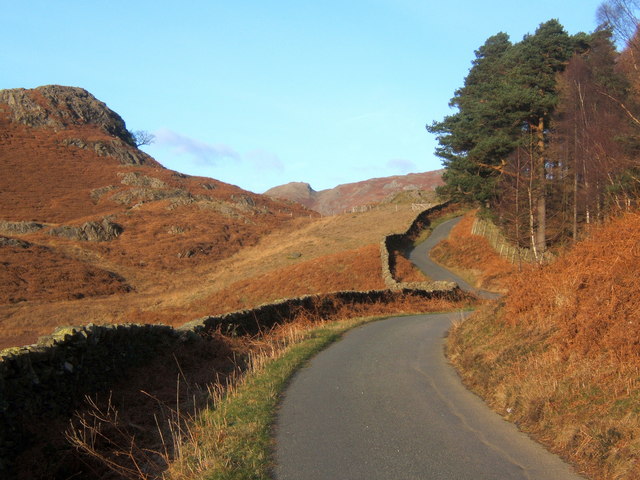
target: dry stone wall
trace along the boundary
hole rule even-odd
[[[431,298],[462,299],[465,295],[451,282],[442,282],[411,284],[398,282],[393,279],[390,249],[408,245],[429,223],[429,217],[447,206],[442,205],[422,212],[404,234],[387,236],[383,241],[381,254],[383,275],[389,289],[369,291],[345,291],[319,295],[310,295],[278,301],[252,309],[198,319],[177,328],[160,325],[93,325],[58,328],[53,334],[42,338],[34,345],[0,350],[0,479],[10,471],[11,458],[29,445],[29,432],[27,426],[44,417],[58,415],[69,415],[80,405],[86,395],[107,390],[116,382],[126,377],[131,368],[141,366],[160,355],[170,355],[178,345],[190,342],[211,341],[211,332],[218,331],[228,335],[255,335],[276,325],[293,320],[297,315],[307,312],[324,319],[346,305],[360,305],[378,302],[392,302],[407,295]]]
[[[10,470],[10,459],[30,445],[28,426],[38,419],[58,415],[70,415],[81,403],[86,395],[108,390],[115,382],[126,377],[131,368],[143,365],[159,355],[170,355],[179,344],[192,342],[211,341],[209,333],[219,331],[228,335],[253,335],[279,324],[293,320],[297,315],[306,312],[326,318],[345,306],[394,301],[405,295],[433,298],[461,299],[464,295],[459,289],[445,291],[407,288],[392,290],[338,292],[321,295],[311,295],[279,301],[252,309],[218,316],[208,316],[188,323],[178,328],[160,325],[93,325],[59,328],[52,335],[42,338],[34,345],[0,350],[0,478]]]
[[[498,254],[513,264],[522,263],[548,263],[554,259],[553,255],[549,252],[536,252],[532,249],[519,247],[514,245],[506,239],[500,230],[494,223],[489,220],[476,217],[472,226],[471,234],[485,237]]]
[[[120,379],[125,377],[129,369],[143,364],[155,355],[168,351],[175,342],[194,341],[198,335],[175,331],[172,327],[157,325],[89,325],[81,327],[66,327],[57,329],[52,335],[42,338],[34,345],[0,350],[0,479],[13,455],[29,445],[28,426],[39,423],[39,419],[60,415],[68,415],[80,404],[85,395],[104,390]]]
[[[394,278],[395,262],[392,251],[405,251],[410,248],[415,240],[421,233],[426,228],[430,226],[433,216],[441,212],[449,206],[452,202],[446,202],[423,211],[414,220],[407,230],[407,231],[401,234],[392,234],[385,237],[381,243],[381,253],[382,275],[385,285],[392,290],[404,290],[408,289],[413,290],[438,291],[453,291],[457,289],[457,285],[453,282],[438,281],[436,282],[415,282],[411,283],[399,282]]]

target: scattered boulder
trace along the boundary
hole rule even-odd
[[[25,234],[32,233],[41,229],[45,226],[36,222],[18,222],[0,221],[0,233],[9,234]]]
[[[25,249],[30,247],[33,245],[30,243],[19,239],[1,236],[0,237],[0,247],[8,246],[24,248]]]
[[[97,221],[87,222],[81,226],[62,226],[51,229],[48,234],[73,240],[97,242],[110,241],[118,237],[124,231],[123,227],[118,224],[112,222],[105,218],[100,222]]]
[[[125,185],[132,186],[136,186],[159,189],[163,189],[168,188],[167,184],[161,180],[156,178],[147,176],[137,172],[129,172],[125,173],[119,173],[118,176],[121,177],[121,183]]]

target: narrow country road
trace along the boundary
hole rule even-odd
[[[570,480],[582,478],[572,472],[571,468],[486,407],[482,401],[463,387],[455,371],[447,362],[443,353],[444,336],[453,321],[462,318],[462,312],[392,318],[368,324],[348,332],[344,338],[316,356],[309,364],[295,375],[282,401],[276,425],[276,459],[275,476],[277,480],[484,480]]]
[[[450,324],[461,314],[438,314],[394,318],[369,324],[349,332],[343,339],[322,352],[294,377],[281,406],[276,431],[276,479],[281,480],[484,480],[567,480],[580,478],[557,457],[550,454],[492,411],[476,396],[463,387],[455,371],[446,361],[443,354],[443,337]]]
[[[451,230],[463,217],[456,217],[437,226],[429,237],[423,242],[414,248],[409,254],[409,259],[426,275],[433,280],[441,280],[457,282],[461,289],[475,294],[486,299],[494,299],[499,297],[499,294],[478,289],[470,285],[463,279],[433,261],[429,257],[429,251],[438,243],[448,237]]]

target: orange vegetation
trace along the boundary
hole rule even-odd
[[[530,266],[514,276],[503,307],[488,309],[455,328],[450,336],[449,355],[460,370],[464,379],[496,409],[557,452],[569,459],[595,479],[640,479],[640,279],[640,213],[626,214],[591,232],[590,236],[578,244],[553,263],[545,266]]]
[[[166,169],[126,141],[123,123],[119,136],[104,128],[103,121],[116,115],[94,99],[62,86],[20,92],[31,101],[0,103],[0,191],[0,235],[8,240],[0,243],[0,348],[32,343],[59,325],[80,325],[90,323],[163,323],[176,326],[204,315],[222,313],[296,295],[349,289],[362,290],[385,288],[381,280],[379,242],[385,235],[404,231],[416,215],[408,205],[382,205],[370,211],[322,218],[298,204],[271,199],[210,178],[188,176]],[[119,227],[120,235],[101,241],[85,241],[72,235],[58,236],[55,230],[72,231],[105,221]],[[43,228],[31,230],[25,222],[38,222]],[[116,148],[115,152],[102,149],[106,145]],[[50,102],[51,94],[62,97]],[[22,120],[15,119],[22,108]]]
[[[395,279],[399,282],[411,283],[416,282],[424,282],[428,281],[427,277],[408,259],[399,251],[391,252],[394,257],[394,269],[393,274]]]
[[[592,355],[606,354],[614,360],[632,358],[640,360],[640,252],[640,213],[630,213],[615,220],[605,227],[594,231],[590,237],[575,246],[570,253],[562,257],[546,268],[529,267],[515,278],[504,311],[505,319],[512,323],[524,324],[546,329],[553,327],[552,341],[571,354]]]
[[[202,302],[207,312],[213,314],[248,308],[275,300],[316,293],[324,293],[345,290],[373,290],[386,288],[382,279],[379,249],[379,245],[369,245],[358,249],[345,251],[322,257],[234,283],[208,297]]]
[[[514,270],[514,266],[496,253],[489,243],[484,237],[471,234],[471,230],[476,212],[472,212],[465,215],[463,219],[453,228],[449,238],[439,243],[431,252],[431,257],[438,262],[454,271],[479,288],[505,293],[511,274]]]
[[[7,245],[0,247],[0,294],[0,304],[23,302],[36,299],[48,301],[76,299],[88,296],[119,294],[127,293],[130,289],[123,278],[113,273],[64,256],[48,248],[25,243],[21,245]],[[4,237],[0,237],[0,243]]]
[[[171,464],[176,454],[175,447],[185,447],[171,442],[177,430],[188,440],[197,441],[197,437],[187,438],[187,429],[194,427],[189,423],[201,409],[206,406],[238,378],[238,374],[248,367],[249,355],[272,354],[287,345],[308,335],[307,331],[322,322],[360,317],[405,313],[432,312],[465,307],[466,300],[429,299],[417,296],[397,294],[384,301],[367,304],[335,303],[336,314],[323,318],[313,311],[301,311],[297,317],[266,331],[257,337],[241,336],[231,338],[215,332],[204,341],[187,344],[172,351],[171,355],[159,356],[146,366],[134,369],[126,380],[114,385],[111,392],[100,394],[87,401],[86,408],[78,412],[72,423],[82,433],[81,419],[88,419],[89,432],[100,431],[99,441],[90,442],[96,453],[92,456],[84,455],[68,443],[63,432],[70,427],[68,419],[49,417],[32,423],[38,427],[33,430],[32,446],[17,459],[15,479],[65,478],[73,472],[91,472],[91,478],[110,478],[109,469],[120,472],[127,468],[135,469],[134,461],[145,465],[145,471],[149,478],[159,478]],[[219,435],[225,435],[225,425],[218,425]],[[55,448],[57,455],[47,454]],[[97,461],[95,455],[103,459]]]

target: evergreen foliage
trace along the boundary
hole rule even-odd
[[[514,240],[543,252],[549,240],[556,242],[573,229],[575,238],[579,220],[588,222],[596,208],[599,216],[606,202],[605,195],[615,192],[630,192],[630,188],[612,188],[624,172],[637,167],[630,155],[623,152],[621,147],[637,144],[637,132],[628,129],[633,120],[638,122],[628,83],[618,63],[619,56],[611,39],[611,32],[604,27],[593,33],[570,36],[557,20],[549,20],[538,27],[534,34],[526,35],[519,43],[512,43],[506,33],[499,33],[489,38],[475,53],[475,58],[462,87],[456,90],[450,104],[457,112],[427,126],[427,130],[436,135],[439,143],[436,153],[443,161],[445,185],[438,190],[440,194],[455,200],[479,204],[493,211],[501,222],[512,229]],[[607,179],[603,171],[610,168]]]
[[[498,195],[497,180],[509,156],[523,141],[523,133],[537,128],[542,117],[546,128],[557,101],[555,75],[562,70],[573,52],[573,41],[555,19],[541,25],[534,35],[526,36],[520,43],[512,44],[506,34],[500,33],[491,37],[476,52],[476,58],[462,88],[456,91],[450,105],[459,109],[457,113],[427,127],[430,132],[437,135],[440,146],[435,153],[442,158],[446,169],[445,178],[446,185],[441,189],[441,193],[459,200],[475,201],[487,204]]]

